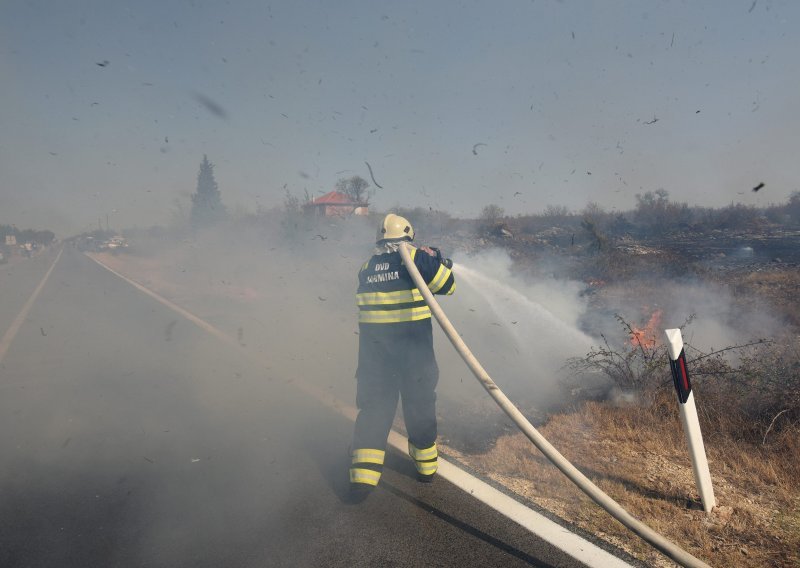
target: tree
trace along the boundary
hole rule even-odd
[[[547,205],[543,213],[542,212],[542,217],[549,218],[554,220],[563,218],[569,216],[570,212],[566,206],[558,205]]]
[[[584,215],[584,216],[581,222],[581,226],[588,234],[591,240],[590,248],[594,247],[598,251],[602,252],[608,248],[608,238],[598,226],[597,219],[589,215]]]
[[[356,175],[349,178],[342,178],[337,181],[335,186],[336,190],[348,196],[353,202],[366,205],[375,190],[369,190],[370,186],[368,182],[361,177]]]
[[[55,239],[55,234],[49,230],[19,229],[15,226],[11,225],[0,225],[0,245],[4,244],[6,235],[12,235],[16,237],[17,242],[21,244],[27,242],[45,245],[51,244]]]
[[[787,212],[789,215],[791,220],[796,223],[800,223],[800,191],[794,191],[790,196],[789,201],[786,207]]]
[[[197,177],[197,190],[191,197],[192,204],[190,221],[194,229],[212,225],[224,218],[226,211],[221,201],[220,193],[213,172],[214,165],[208,159],[205,154]]]
[[[479,218],[478,230],[500,235],[502,230],[504,229],[508,232],[506,225],[502,221],[505,215],[505,212],[503,208],[495,204],[490,204],[482,208]]]
[[[505,212],[503,208],[495,204],[489,204],[483,208],[480,214],[480,219],[490,226],[493,225],[505,216]]]
[[[662,232],[671,228],[675,228],[691,223],[691,212],[686,203],[670,202],[668,190],[661,188],[653,192],[635,195],[637,202],[635,210],[635,218],[638,224],[648,231]]]

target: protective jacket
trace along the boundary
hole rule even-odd
[[[400,395],[409,441],[409,452],[422,479],[432,477],[437,468],[435,397],[435,388],[438,381],[438,370],[433,349],[431,312],[404,265],[398,251],[373,255],[360,269],[357,296],[359,311],[359,349],[357,399],[359,414],[356,422],[350,472],[350,482],[374,486],[378,484],[384,460],[386,442]],[[410,248],[411,257],[432,293],[450,295],[456,290],[453,272],[438,258],[416,248]]]

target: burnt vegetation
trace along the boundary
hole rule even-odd
[[[760,208],[738,203],[719,208],[695,207],[670,200],[666,190],[637,194],[635,207],[630,211],[610,212],[593,203],[576,213],[551,205],[543,214],[512,217],[496,213],[499,208],[487,207],[475,227],[483,240],[508,247],[521,269],[536,273],[536,265],[554,256],[566,262],[557,263],[558,276],[584,280],[591,308],[602,310],[612,287],[624,287],[633,302],[646,295],[641,289],[660,281],[701,282],[724,286],[741,310],[759,305],[768,310],[782,323],[782,332],[773,337],[755,337],[736,345],[722,345],[707,353],[687,344],[687,355],[706,407],[705,417],[720,432],[757,445],[777,443],[783,432],[800,438],[800,350],[796,340],[800,325],[800,308],[796,299],[800,293],[800,192],[793,193],[786,203]],[[615,337],[602,336],[603,342],[583,358],[568,363],[574,377],[588,372],[603,374],[614,387],[651,399],[672,389],[665,350],[660,340],[630,341],[635,332],[632,322],[647,314],[607,312],[606,318],[616,317],[619,329]],[[683,324],[691,327],[691,317]]]

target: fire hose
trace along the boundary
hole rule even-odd
[[[710,566],[681,548],[634,517],[608,495],[593,483],[551,445],[536,429],[513,404],[495,383],[464,342],[439,305],[415,265],[410,255],[407,243],[402,242],[399,249],[404,264],[437,321],[461,357],[484,388],[506,414],[532,443],[567,477],[596,503],[635,534],[659,551],[680,565],[687,568],[711,568]]]

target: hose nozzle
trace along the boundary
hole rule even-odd
[[[428,247],[435,252],[437,260],[447,268],[452,270],[453,262],[451,259],[443,257],[440,249],[436,247]]]

